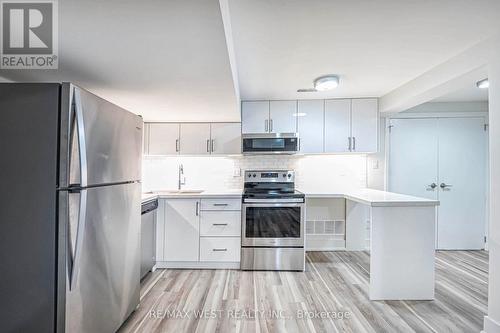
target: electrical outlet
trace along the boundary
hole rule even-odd
[[[379,169],[379,163],[378,159],[374,159],[373,161],[372,159],[372,169]]]
[[[241,175],[241,169],[239,168],[234,168],[233,173],[233,177],[240,177]]]

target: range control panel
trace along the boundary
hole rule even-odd
[[[246,182],[294,182],[294,178],[295,174],[293,170],[246,170],[244,177]]]

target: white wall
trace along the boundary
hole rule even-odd
[[[305,191],[317,190],[340,191],[352,188],[366,187],[367,181],[367,160],[366,155],[346,155],[285,155],[273,156],[269,155],[255,156],[207,157],[200,156],[196,157],[177,157],[173,156],[163,157],[145,157],[143,161],[143,191],[173,189],[177,188],[178,176],[178,165],[183,163],[186,180],[185,188],[209,190],[228,189],[241,189],[243,185],[243,171],[251,169],[291,169],[296,171],[296,187]],[[235,176],[235,172],[238,173],[241,169],[241,176]]]
[[[490,171],[490,218],[489,241],[489,284],[488,307],[488,314],[485,318],[484,323],[484,331],[487,333],[496,333],[500,332],[500,204],[499,206],[500,198],[500,37],[495,42],[493,51],[490,55],[491,59],[488,76],[490,82],[489,93],[489,127]]]

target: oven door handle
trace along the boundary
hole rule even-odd
[[[284,204],[293,203],[291,204],[298,203],[303,203],[306,201],[302,198],[282,199],[257,199],[245,198],[242,203],[253,203],[272,204],[278,203],[280,204]]]

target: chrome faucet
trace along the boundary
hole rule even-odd
[[[180,192],[182,185],[185,185],[186,181],[185,176],[184,178],[184,173],[183,166],[184,165],[180,164],[178,170],[178,189]]]

